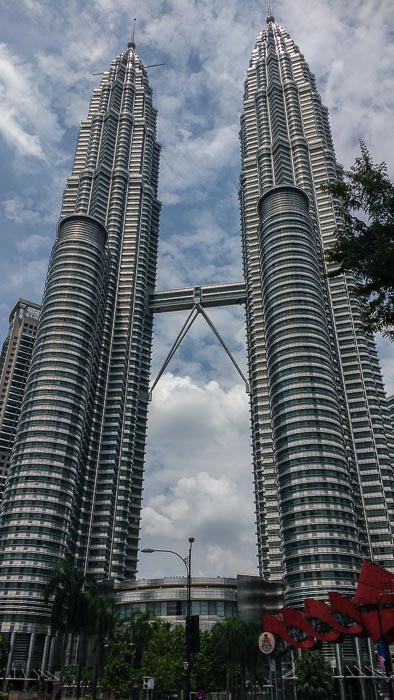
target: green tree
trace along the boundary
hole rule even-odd
[[[217,656],[215,647],[212,643],[211,638],[211,633],[206,631],[200,631],[200,651],[194,657],[191,672],[191,681],[192,687],[196,690],[203,689],[207,692],[224,689],[225,685],[225,666],[223,660],[219,660]]]
[[[153,676],[155,680],[155,688],[159,693],[174,689],[180,690],[184,688],[185,680],[184,662],[185,658],[185,628],[179,624],[173,629],[165,622],[158,620],[158,624],[154,626],[153,631],[144,656],[142,671],[142,676]],[[200,652],[192,654],[191,677],[191,687],[196,690],[201,688],[208,691],[224,688],[225,675],[224,670],[224,664],[216,658],[216,648],[211,644],[211,633],[202,631],[200,635]]]
[[[138,611],[133,612],[130,617],[126,619],[124,623],[128,630],[129,635],[134,647],[134,666],[137,670],[142,668],[144,655],[155,630],[160,623],[152,611]]]
[[[185,684],[185,674],[183,666],[185,658],[185,629],[180,625],[176,625],[172,630],[169,624],[162,621],[155,628],[144,656],[143,675],[149,676],[153,676],[155,680],[155,688],[159,693],[174,689],[181,690]]]
[[[9,650],[9,645],[7,641],[4,636],[0,634],[0,669],[1,667],[0,675],[3,679],[5,684],[6,680],[6,674],[7,662]]]
[[[112,597],[97,594],[95,595],[88,592],[89,600],[89,630],[91,634],[95,636],[94,659],[94,670],[92,694],[93,700],[96,700],[98,679],[103,667],[105,643],[112,635],[116,622],[116,615],[114,601]]]
[[[134,678],[133,667],[133,648],[129,632],[125,624],[120,623],[115,626],[113,634],[108,646],[108,655],[103,677],[101,681],[101,687],[117,696],[128,696],[131,692],[133,685]]]
[[[361,143],[361,156],[357,158],[351,169],[343,174],[343,178],[336,183],[328,185],[325,189],[331,192],[340,208],[343,223],[338,230],[335,244],[326,254],[326,260],[330,263],[328,277],[334,277],[343,272],[352,272],[355,279],[355,291],[363,303],[362,321],[366,329],[375,332],[379,331],[394,341],[394,187],[387,175],[386,163],[374,164],[365,143]]]
[[[246,688],[246,674],[248,673],[253,688],[256,680],[259,663],[263,661],[262,656],[258,646],[258,638],[261,631],[258,625],[252,622],[243,622],[242,639],[240,659],[241,663],[241,682],[242,694]]]
[[[52,604],[51,619],[52,635],[59,631],[62,635],[61,664],[59,676],[59,686],[63,684],[65,657],[65,642],[70,635],[79,634],[89,625],[89,600],[85,588],[89,580],[83,571],[77,567],[69,558],[60,562],[55,568],[52,576],[47,585],[45,593],[46,599]]]
[[[93,680],[93,673],[92,669],[88,667],[84,667],[80,668],[76,663],[71,665],[66,665],[64,668],[64,685],[74,685],[78,683],[78,680],[80,680],[81,684],[86,687],[91,685]]]
[[[72,685],[76,683],[78,672],[78,668],[76,664],[68,664],[70,665],[65,665],[64,670],[64,681],[65,685]]]
[[[331,666],[318,651],[305,651],[301,656],[296,665],[296,687],[299,700],[331,700],[334,688],[334,680]]]
[[[248,670],[254,676],[257,664],[258,652],[258,627],[236,618],[230,618],[214,625],[211,634],[212,644],[215,650],[216,658],[225,665],[225,686],[227,697],[238,694],[241,698],[246,696],[246,674]]]

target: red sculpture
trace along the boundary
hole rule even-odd
[[[305,599],[304,604],[304,613],[285,607],[279,616],[263,614],[263,630],[275,634],[284,640],[291,646],[302,649],[313,649],[325,642],[338,642],[346,635],[369,637],[374,641],[381,641],[387,644],[394,642],[394,575],[387,570],[365,559],[362,565],[356,592],[353,598],[347,598],[335,592],[329,593],[330,606],[314,599]]]

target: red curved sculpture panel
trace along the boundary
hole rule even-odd
[[[353,598],[346,598],[336,592],[329,593],[330,605],[314,599],[305,599],[303,612],[284,607],[280,616],[263,614],[263,629],[280,637],[291,646],[302,649],[314,649],[323,642],[336,643],[340,641],[347,635],[369,637],[374,641],[380,641],[389,644],[394,642],[394,575],[387,570],[365,559],[362,565],[356,592]]]

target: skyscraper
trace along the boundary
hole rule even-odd
[[[32,302],[19,299],[11,311],[9,318],[9,330],[3,345],[0,357],[0,502],[11,456],[11,451],[13,446],[29,369],[40,310],[40,306]]]
[[[246,310],[260,575],[285,582],[288,605],[300,605],[306,596],[324,597],[328,590],[352,591],[363,556],[390,568],[393,564],[393,499],[392,431],[373,339],[361,330],[359,305],[352,295],[353,281],[349,275],[326,280],[323,252],[332,243],[340,217],[331,196],[321,185],[338,177],[327,114],[306,61],[285,30],[269,17],[252,53],[245,86],[244,110],[241,120],[242,165],[240,199],[245,282],[154,292],[160,205],[157,196],[160,145],[156,143],[156,114],[145,70],[132,42],[111,64],[93,93],[87,118],[81,124],[72,174],[68,179],[45,288],[42,311],[1,512],[0,622],[2,632],[11,632],[11,658],[28,676],[32,668],[46,668],[50,654],[49,612],[42,592],[55,565],[67,555],[96,578],[134,578],[136,568],[144,457],[153,312],[237,303],[246,301]]]
[[[56,563],[69,554],[79,566],[100,579],[134,577],[136,569],[145,439],[152,328],[152,316],[147,310],[147,295],[155,284],[160,203],[157,198],[160,147],[156,140],[156,117],[147,75],[131,41],[126,51],[113,60],[92,97],[87,118],[81,124],[72,173],[66,184],[57,235],[48,270],[38,331],[1,513],[1,534],[0,613],[3,632],[13,631],[11,642],[14,663],[22,662],[28,676],[32,667],[45,667],[49,652],[48,609],[42,593]]]
[[[246,306],[259,557],[261,574],[275,579],[284,576],[288,604],[300,605],[306,596],[322,596],[330,589],[351,591],[361,556],[387,567],[393,567],[393,489],[392,432],[374,341],[360,329],[360,306],[352,294],[354,283],[350,275],[324,280],[324,251],[331,246],[341,217],[333,199],[321,186],[336,179],[338,172],[326,109],[321,102],[312,72],[289,34],[270,16],[254,47],[246,77],[241,132],[242,169],[240,194],[244,271],[247,294]]]

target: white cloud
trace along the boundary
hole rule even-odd
[[[26,11],[30,13],[34,16],[41,16],[45,10],[44,5],[38,0],[22,0],[22,3]]]
[[[379,335],[377,338],[377,346],[381,365],[385,382],[385,387],[388,395],[394,395],[394,349],[393,342]]]
[[[177,138],[180,132],[176,129],[174,135],[174,141],[164,150],[162,159],[161,176],[162,185],[160,195],[164,204],[174,204],[185,199],[194,201],[206,196],[206,187],[217,178],[219,170],[233,164],[238,157],[239,146],[237,135],[237,122],[216,127],[197,137],[189,131],[183,130],[181,138]]]
[[[18,251],[22,253],[31,255],[42,249],[48,249],[52,244],[52,240],[48,236],[44,236],[37,234],[31,234],[19,240],[16,245]]]
[[[150,413],[144,504],[142,520],[142,546],[182,550],[186,546],[188,536],[196,537],[194,560],[196,568],[201,575],[232,575],[238,571],[233,569],[235,560],[248,573],[256,573],[254,524],[253,517],[252,472],[249,433],[249,418],[248,403],[244,387],[237,385],[226,391],[213,381],[199,385],[188,377],[182,377],[167,373],[162,377],[154,393]],[[140,574],[148,576],[158,562],[140,555]],[[164,562],[162,557],[159,564],[167,573],[176,572],[173,561]]]
[[[52,228],[51,235],[34,234],[30,234],[20,240],[16,239],[16,247],[19,249],[26,249],[26,240],[33,246],[29,249],[33,252],[37,249],[37,246],[53,244],[54,239],[55,223],[59,217],[60,193],[64,185],[64,179],[58,172],[55,178],[54,176],[48,185],[42,186],[45,196],[42,201],[35,200],[34,197],[28,196],[11,195],[2,201],[0,209],[7,220],[28,231],[34,228],[42,227],[49,224]]]
[[[256,562],[244,556],[244,551],[242,547],[238,551],[234,549],[229,549],[229,547],[222,547],[215,545],[208,545],[206,549],[206,566],[210,576],[221,576],[223,571],[229,572],[228,576],[233,576],[237,574],[242,574],[257,575],[256,566]],[[197,575],[203,575],[202,571],[199,567]]]
[[[61,134],[55,113],[48,107],[46,97],[38,90],[32,65],[23,61],[4,44],[0,44],[0,132],[7,143],[14,148],[21,155],[34,157],[45,160],[46,156],[46,144],[59,140]]]
[[[10,220],[18,224],[25,224],[32,225],[38,223],[40,220],[41,216],[39,212],[27,207],[22,197],[17,196],[13,196],[1,202],[5,216]],[[23,248],[23,241],[17,241],[17,246],[18,248],[21,244]]]
[[[0,261],[0,294],[7,293],[15,302],[18,296],[32,301],[40,301],[41,299],[43,286],[46,276],[48,264],[48,260],[46,257],[41,259],[31,259],[19,258],[11,264],[8,262]],[[9,310],[13,307],[11,303]]]

